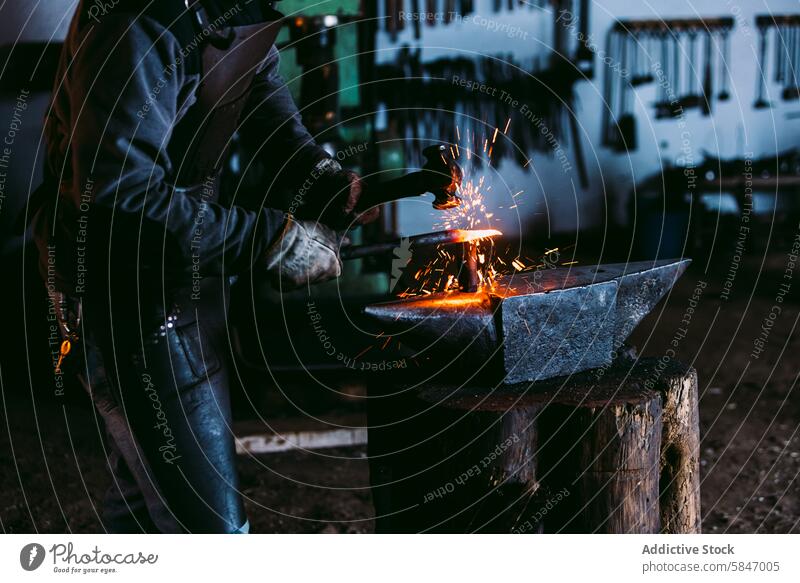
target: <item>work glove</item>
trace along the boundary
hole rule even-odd
[[[323,282],[341,275],[342,265],[338,252],[339,242],[335,233],[328,226],[310,221],[298,221],[288,214],[281,233],[265,252],[266,266],[274,287],[286,290]]]
[[[379,215],[379,208],[375,207],[363,212],[358,212],[356,208],[365,189],[364,184],[356,173],[343,169],[335,160],[327,158],[321,161],[315,166],[309,181],[310,185],[305,193],[303,203],[298,212],[298,217],[321,222],[337,230],[341,230],[373,222]]]

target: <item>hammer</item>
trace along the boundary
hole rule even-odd
[[[422,195],[428,192],[434,194],[433,208],[443,210],[455,207],[461,204],[461,200],[456,194],[463,181],[463,170],[456,162],[449,150],[445,145],[440,144],[427,147],[423,151],[426,161],[421,171],[409,173],[399,178],[374,185],[369,188],[369,195],[364,197],[356,208],[356,212],[362,212],[372,207],[402,198]]]

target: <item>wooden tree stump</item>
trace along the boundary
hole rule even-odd
[[[377,530],[381,532],[581,532],[620,533],[699,532],[697,385],[694,371],[674,362],[643,359],[637,364],[623,363],[565,378],[524,385],[481,387],[466,385],[429,384],[420,388],[382,387],[371,392],[369,444]]]
[[[701,533],[699,454],[700,441],[698,403],[699,397],[698,382],[696,371],[671,360],[663,370],[657,389],[662,394],[662,433],[660,493],[660,508],[662,533]]]

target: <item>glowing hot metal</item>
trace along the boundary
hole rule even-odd
[[[340,251],[340,257],[344,260],[391,253],[402,245],[412,248],[416,247],[444,245],[471,242],[496,237],[502,235],[500,231],[492,229],[475,230],[455,229],[441,231],[417,235],[382,243],[342,247]]]

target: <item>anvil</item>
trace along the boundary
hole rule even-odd
[[[631,332],[671,288],[690,263],[689,259],[554,268],[504,275],[497,278],[491,288],[474,293],[455,292],[439,293],[370,305],[364,309],[367,315],[380,321],[395,338],[420,351],[449,358],[459,357],[480,367],[496,362],[502,362],[502,381],[508,384],[543,380],[609,365]]]

